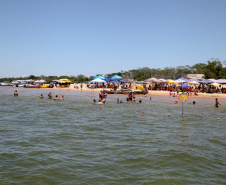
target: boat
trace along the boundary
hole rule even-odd
[[[13,84],[12,83],[8,81],[3,81],[5,82],[0,82],[0,86],[13,86]]]

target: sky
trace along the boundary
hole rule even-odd
[[[226,0],[65,0],[0,0],[0,77],[17,77],[33,75],[58,76],[64,75],[75,76],[82,74],[86,76],[94,76],[97,74],[106,74],[146,67],[153,68],[159,68],[183,66],[187,65],[191,66],[198,63],[205,63],[212,58],[217,58],[221,61],[226,60]]]

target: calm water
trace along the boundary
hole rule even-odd
[[[13,93],[16,88],[10,87],[0,87],[0,184],[110,184],[226,184],[226,111],[222,111],[226,108],[226,99],[219,99],[223,108],[214,108],[214,98],[207,99],[201,98],[195,100],[197,105],[192,105],[193,97],[185,103],[184,111],[185,117],[181,117],[181,104],[175,105],[171,103],[176,99],[169,97],[153,96],[151,101],[144,97],[142,104],[127,103],[121,104],[116,104],[116,98],[124,100],[126,96],[120,95],[108,95],[107,105],[93,105],[92,100],[98,97],[98,93],[67,91],[47,89],[33,89],[17,88],[20,97],[14,97]],[[47,100],[47,94],[51,91],[53,95],[65,95],[65,100],[61,101]],[[46,98],[38,99],[42,92]]]

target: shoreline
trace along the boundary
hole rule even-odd
[[[55,87],[52,89],[56,90],[60,90],[73,91],[77,91],[94,92],[99,92],[100,90],[109,89],[107,88],[97,88],[93,89],[87,88],[86,84],[85,86],[84,84],[82,90],[81,91],[80,84],[75,84],[80,88],[78,89],[74,88],[74,85],[72,84],[71,83],[70,87],[66,88],[59,88]],[[198,96],[194,95],[193,93],[192,96],[189,96],[190,99],[190,97],[195,98],[226,98],[226,94],[222,94],[212,93],[214,94],[208,93],[198,93]],[[162,91],[152,90],[148,90],[148,92],[147,96],[151,96],[155,95],[162,96],[166,96],[173,97],[171,94],[171,96],[169,95],[169,91]],[[139,96],[145,96],[143,95],[136,95]]]

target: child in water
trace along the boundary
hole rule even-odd
[[[178,101],[176,100],[172,103],[174,104],[178,104]]]
[[[215,108],[216,106],[218,108],[220,104],[220,106],[222,105],[218,102],[218,98],[214,99],[216,100],[215,104]]]

